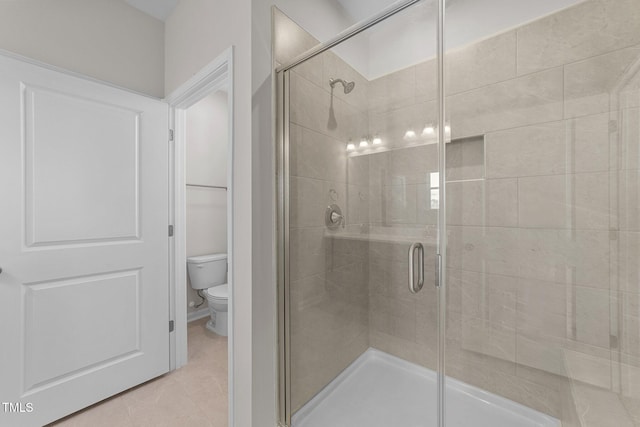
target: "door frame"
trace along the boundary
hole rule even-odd
[[[229,295],[228,318],[228,367],[229,425],[233,425],[233,388],[234,308],[233,264],[234,260],[233,239],[234,234],[233,195],[234,125],[233,102],[233,47],[232,45],[164,99],[169,105],[169,125],[175,135],[170,143],[169,168],[169,203],[170,207],[169,218],[174,227],[174,236],[170,241],[169,262],[170,288],[170,318],[175,321],[175,330],[170,336],[170,369],[175,370],[187,364],[187,304],[186,279],[187,275],[186,254],[186,109],[212,93],[224,89],[227,93],[228,120],[227,163],[227,249]]]

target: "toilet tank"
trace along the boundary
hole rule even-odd
[[[219,253],[207,255],[191,257],[187,257],[187,263],[188,273],[192,288],[197,290],[204,289],[219,285],[226,283],[227,263],[227,253]]]

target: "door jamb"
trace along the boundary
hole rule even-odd
[[[186,109],[210,94],[222,89],[227,90],[228,122],[227,187],[227,251],[229,294],[228,319],[228,367],[229,425],[233,425],[233,389],[234,307],[233,264],[234,260],[233,239],[234,234],[233,195],[234,124],[233,103],[233,46],[230,46],[216,58],[165,98],[169,106],[169,125],[174,131],[174,139],[170,147],[169,169],[170,173],[169,191],[170,209],[170,223],[174,225],[174,237],[170,238],[170,318],[175,320],[175,330],[170,335],[170,370],[176,370],[187,363],[187,353],[186,248],[186,189],[185,185],[186,137]]]

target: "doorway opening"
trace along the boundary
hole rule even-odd
[[[171,212],[174,235],[171,251],[172,285],[172,317],[175,321],[175,332],[171,338],[172,353],[171,368],[178,369],[194,361],[206,371],[202,375],[226,377],[218,379],[219,384],[228,384],[226,392],[231,409],[233,335],[233,184],[232,180],[233,148],[233,116],[232,47],[222,54],[166,98],[170,106],[170,123],[173,130],[171,170]],[[199,365],[197,358],[203,351],[218,355]],[[229,424],[232,424],[233,413],[229,410]],[[226,356],[220,352],[224,346]],[[201,272],[207,277],[197,277]]]

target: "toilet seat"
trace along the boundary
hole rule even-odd
[[[219,301],[228,301],[228,284],[224,284],[208,288],[206,292],[208,299]]]

